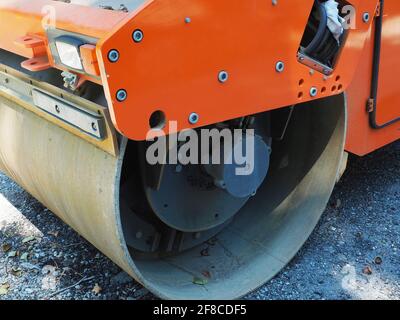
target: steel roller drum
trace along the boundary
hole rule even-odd
[[[269,174],[257,193],[222,231],[213,240],[177,254],[144,259],[129,248],[125,240],[128,231],[121,221],[120,204],[120,179],[123,166],[131,165],[123,162],[126,149],[130,147],[126,139],[121,139],[119,156],[113,156],[64,129],[49,122],[12,101],[0,96],[0,169],[8,175],[122,268],[156,295],[168,299],[227,299],[238,298],[255,289],[270,279],[286,265],[306,240],[316,225],[326,205],[335,183],[343,153],[346,122],[344,94],[331,98],[297,106],[284,140],[274,143]],[[193,279],[202,275],[206,270],[211,276],[204,285],[195,284]],[[199,253],[206,248],[209,254],[204,256]]]

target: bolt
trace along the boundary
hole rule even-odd
[[[363,15],[363,21],[364,23],[368,23],[370,19],[370,14],[367,12],[366,11]]]
[[[136,238],[139,239],[141,239],[143,235],[144,234],[140,231],[139,230],[136,234]]]
[[[126,100],[127,96],[127,94],[126,90],[122,89],[121,89],[117,91],[116,97],[119,102],[121,102],[125,100]]]
[[[189,117],[189,123],[194,125],[195,124],[199,121],[199,115],[196,113],[194,112],[190,114]]]
[[[229,76],[228,72],[224,71],[221,71],[218,76],[218,78],[219,82],[224,83],[228,80]]]
[[[117,62],[119,59],[119,52],[117,50],[113,49],[109,51],[108,56],[109,61],[115,63],[113,62]]]
[[[185,23],[187,23],[187,24],[191,23],[191,18],[190,17],[186,17],[185,19]]]
[[[280,73],[284,71],[285,65],[282,61],[278,61],[276,64],[276,71]]]
[[[93,131],[97,131],[97,126],[95,122],[93,122],[92,121],[91,126],[93,130]]]
[[[318,91],[319,90],[315,87],[312,87],[310,90],[310,95],[311,97],[315,97],[317,95]]]
[[[278,4],[278,0],[272,0],[272,5],[275,6]]]
[[[55,111],[58,113],[60,113],[60,109],[58,105],[55,105]]]
[[[138,43],[142,41],[144,37],[144,35],[142,31],[138,29],[134,31],[132,36],[134,41],[134,42]]]

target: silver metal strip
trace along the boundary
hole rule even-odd
[[[300,52],[298,52],[298,61],[303,64],[325,75],[330,75],[333,73],[333,69],[310,57]]]
[[[119,155],[118,141],[118,137],[109,115],[107,107],[95,103],[73,94],[43,81],[38,81],[31,77],[14,69],[6,67],[0,63],[0,97],[7,99],[21,107],[30,111],[47,121],[64,129],[69,132],[94,145],[113,156]],[[56,104],[60,113],[54,112]]]
[[[72,125],[89,134],[99,139],[104,138],[104,128],[105,130],[104,118],[90,114],[67,102],[35,89],[31,91],[34,104],[41,109],[71,125]]]

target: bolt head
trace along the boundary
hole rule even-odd
[[[218,74],[218,78],[219,82],[224,83],[228,80],[229,76],[228,72],[224,71],[222,71]]]
[[[119,52],[117,50],[113,49],[109,51],[108,56],[109,61],[115,63],[113,62],[117,62],[119,59]]]
[[[285,64],[281,61],[278,61],[276,64],[276,71],[280,73],[282,73],[283,72],[285,68]]]
[[[190,114],[189,117],[189,123],[194,125],[194,124],[198,123],[200,117],[199,116],[197,113],[194,112]]]
[[[311,97],[315,97],[318,93],[318,89],[316,87],[312,87],[310,90],[310,95]]]
[[[187,24],[191,23],[191,18],[190,17],[186,17],[185,19],[185,23],[187,23]]]
[[[125,101],[127,97],[127,93],[126,90],[122,89],[121,89],[117,91],[116,97],[119,102]]]
[[[367,12],[366,11],[363,15],[363,21],[364,23],[368,23],[370,19],[370,14]]]
[[[134,31],[132,35],[134,42],[138,43],[142,41],[144,37],[144,35],[142,31],[138,29]]]

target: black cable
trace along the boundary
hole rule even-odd
[[[328,26],[328,18],[325,6],[324,5],[324,1],[315,0],[312,14],[308,23],[309,30],[314,31],[315,35],[309,44],[304,48],[302,48],[302,52],[307,55],[332,68],[334,58],[339,49],[340,46],[329,29]]]
[[[316,47],[320,45],[321,41],[324,37],[327,26],[328,19],[326,10],[324,6],[317,0],[314,1],[316,2],[314,2],[317,7],[320,16],[320,20],[317,32],[315,36],[308,46],[304,48],[303,52],[306,54],[312,54],[315,50]]]

